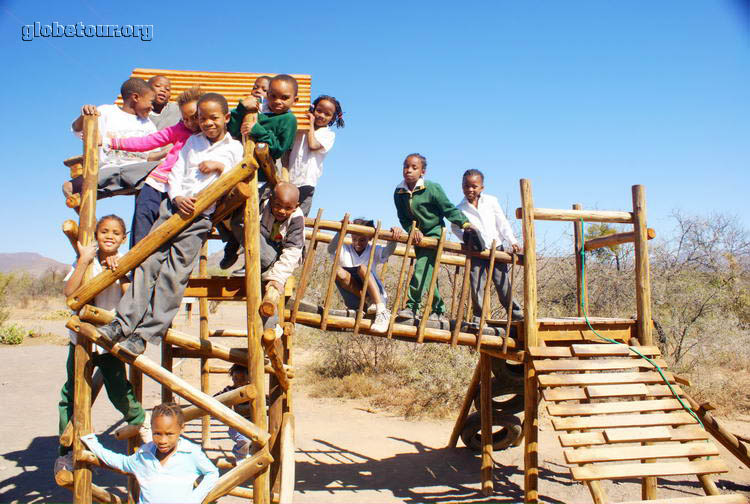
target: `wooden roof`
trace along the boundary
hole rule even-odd
[[[256,78],[263,75],[267,75],[272,77],[277,74],[269,73],[209,72],[176,70],[136,68],[131,74],[130,78],[140,78],[147,80],[156,75],[163,75],[171,79],[171,101],[175,101],[179,94],[191,87],[198,85],[206,92],[216,92],[224,95],[229,103],[230,108],[236,107],[239,101],[248,95]],[[311,75],[290,74],[298,80],[298,102],[291,108],[298,121],[298,129],[305,130],[310,128],[307,113],[311,104]],[[119,95],[116,103],[122,105],[122,99]]]

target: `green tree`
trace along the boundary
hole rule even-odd
[[[621,265],[623,257],[623,249],[621,245],[614,245],[607,247],[603,247],[590,252],[592,256],[601,261],[614,261],[617,271],[621,271]],[[584,240],[587,241],[593,239],[611,235],[620,231],[607,223],[588,224],[584,234]]]

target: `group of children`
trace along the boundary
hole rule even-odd
[[[134,272],[130,280],[124,277],[94,298],[95,306],[116,311],[113,321],[99,328],[100,335],[133,356],[143,354],[147,342],[159,343],[174,318],[200,250],[212,228],[213,205],[196,215],[196,195],[242,161],[244,136],[266,144],[277,163],[288,154],[289,180],[260,191],[260,258],[263,287],[283,292],[284,284],[299,263],[303,253],[305,222],[326,156],[336,140],[332,126],[344,127],[342,105],[331,95],[318,96],[309,110],[310,130],[299,133],[291,107],[297,101],[298,83],[292,76],[258,77],[249,96],[231,110],[224,96],[192,87],[181,94],[176,103],[170,102],[171,84],[165,76],[156,76],[147,82],[133,77],[121,85],[122,105],[84,106],[71,128],[80,137],[84,116],[98,115],[100,137],[99,197],[137,191],[130,241],[131,247],[175,213],[193,222],[146,259]],[[101,369],[109,398],[129,424],[140,425],[143,440],[149,442],[132,456],[117,455],[103,448],[92,434],[81,439],[107,464],[136,475],[141,485],[141,502],[201,502],[217,478],[217,470],[196,445],[180,438],[183,422],[181,409],[173,404],[162,404],[153,409],[149,428],[120,360],[103,351],[94,355],[93,364]],[[394,238],[403,240],[412,232],[416,258],[406,309],[397,314],[400,319],[415,319],[433,274],[436,250],[418,246],[424,237],[441,237],[444,217],[453,224],[454,233],[470,248],[483,251],[492,243],[505,243],[515,251],[521,250],[495,197],[483,194],[484,175],[477,170],[468,170],[463,177],[464,200],[457,207],[451,204],[440,185],[425,179],[427,158],[417,153],[408,155],[403,164],[403,179],[393,194],[400,225],[391,229]],[[351,244],[343,245],[336,281],[347,307],[357,309],[362,288],[366,287],[369,313],[376,315],[370,330],[384,333],[392,316],[387,307],[387,294],[374,269],[366,276],[371,247],[375,246],[375,264],[385,263],[395,250],[396,241],[377,247],[365,236],[353,233]],[[64,291],[67,297],[79,287],[90,264],[94,273],[118,268],[118,250],[127,235],[124,220],[110,214],[97,222],[94,245],[78,243],[78,259],[66,279]],[[243,216],[238,211],[218,227],[225,244],[221,267],[228,270],[236,260],[244,241]],[[72,415],[73,350],[76,336],[72,332],[68,361],[68,378],[60,393],[60,433]],[[483,285],[488,275],[488,260],[472,259],[471,283],[476,317],[481,313]],[[508,290],[505,265],[498,265],[491,274],[503,301],[507,302]],[[431,319],[445,320],[445,307],[436,284]],[[235,455],[239,458],[249,455],[250,441],[235,432]],[[81,191],[81,178],[66,182],[62,188],[66,195]],[[247,382],[247,370],[233,368],[233,387]],[[72,461],[63,448],[55,469],[72,467]],[[372,222],[358,218],[353,223],[372,227]],[[336,237],[328,249],[333,254],[341,237]],[[521,318],[520,308],[514,303],[513,318]],[[199,475],[204,479],[194,490],[193,483]],[[261,171],[258,182],[267,182]]]

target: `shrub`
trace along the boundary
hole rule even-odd
[[[18,345],[22,343],[24,339],[29,333],[29,331],[15,324],[8,324],[0,327],[0,344],[13,345]]]

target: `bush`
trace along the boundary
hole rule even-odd
[[[22,343],[24,339],[29,333],[29,331],[15,324],[8,324],[0,327],[0,344],[13,345],[18,345]]]

